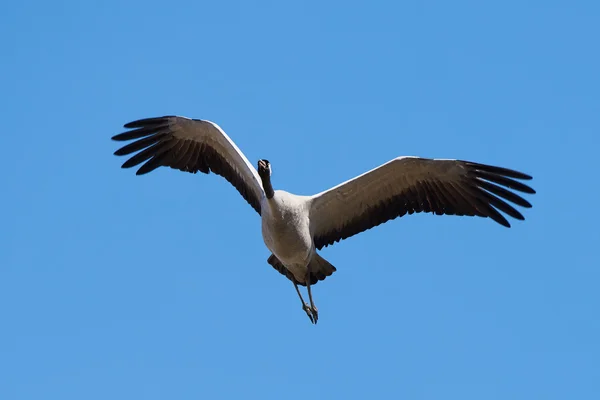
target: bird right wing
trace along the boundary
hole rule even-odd
[[[256,170],[236,145],[217,124],[206,120],[191,119],[178,116],[165,116],[154,118],[142,119],[125,124],[124,128],[136,128],[117,135],[111,138],[118,141],[136,140],[117,150],[114,154],[120,156],[127,155],[139,151],[123,164],[121,168],[129,168],[145,162],[137,171],[137,175],[148,173],[161,166],[166,166],[190,173],[201,172],[207,174],[213,172],[223,177],[234,186],[247,202],[260,214],[261,210],[260,202],[264,193],[260,179]]]

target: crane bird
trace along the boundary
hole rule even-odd
[[[530,209],[531,204],[513,191],[534,194],[534,189],[516,180],[531,180],[531,176],[515,170],[460,160],[411,157],[399,157],[334,187],[312,196],[297,195],[281,190],[274,190],[271,180],[272,166],[267,159],[258,160],[257,170],[224,131],[216,124],[210,121],[179,116],[164,116],[137,120],[123,125],[129,130],[111,138],[117,141],[134,141],[115,151],[114,155],[123,156],[138,152],[125,161],[121,168],[129,168],[144,163],[135,174],[142,175],[164,166],[192,173],[214,173],[223,177],[234,186],[241,195],[261,217],[263,241],[271,253],[266,262],[292,282],[301,301],[303,309],[314,325],[318,319],[318,310],[313,301],[311,287],[337,270],[316,251],[405,214],[428,212],[441,215],[475,216],[489,218],[506,227],[511,225],[500,212],[518,220],[524,220],[523,215],[505,201]],[[310,303],[304,301],[298,285],[306,286]]]

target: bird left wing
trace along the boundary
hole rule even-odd
[[[503,226],[510,227],[509,223],[499,210],[518,220],[524,220],[522,214],[504,200],[527,208],[531,207],[531,203],[506,188],[526,193],[536,193],[533,189],[514,179],[530,180],[531,176],[513,170],[465,161],[421,158],[417,157],[399,157],[359,176],[312,197],[310,201],[310,212],[311,230],[315,244],[318,249],[372,228],[389,220],[408,214],[423,212],[430,212],[440,215],[452,215],[489,217]]]
[[[217,124],[206,120],[191,119],[178,116],[165,116],[138,120],[125,124],[124,128],[135,128],[111,138],[116,141],[137,140],[117,150],[114,154],[119,156],[128,155],[140,150],[123,164],[121,168],[129,168],[144,163],[135,174],[140,175],[150,172],[161,166],[166,166],[190,173],[202,172],[206,174],[213,172],[223,177],[234,186],[247,202],[260,214],[261,210],[260,202],[264,193],[260,179],[256,170],[236,145]]]

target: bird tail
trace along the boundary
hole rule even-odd
[[[313,285],[329,276],[336,271],[336,268],[319,255],[315,253],[308,267],[310,271],[310,284]],[[302,286],[306,286],[304,281],[301,282],[296,280],[292,272],[287,269],[275,255],[271,254],[267,261],[272,266],[279,272],[284,275],[293,282]]]
[[[336,268],[326,260],[317,253],[315,253],[310,262],[308,266],[310,273],[310,284],[313,285],[331,275],[336,271]]]

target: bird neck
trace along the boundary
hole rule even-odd
[[[266,198],[268,199],[272,199],[274,195],[274,191],[271,182],[270,176],[261,176],[262,183]]]

